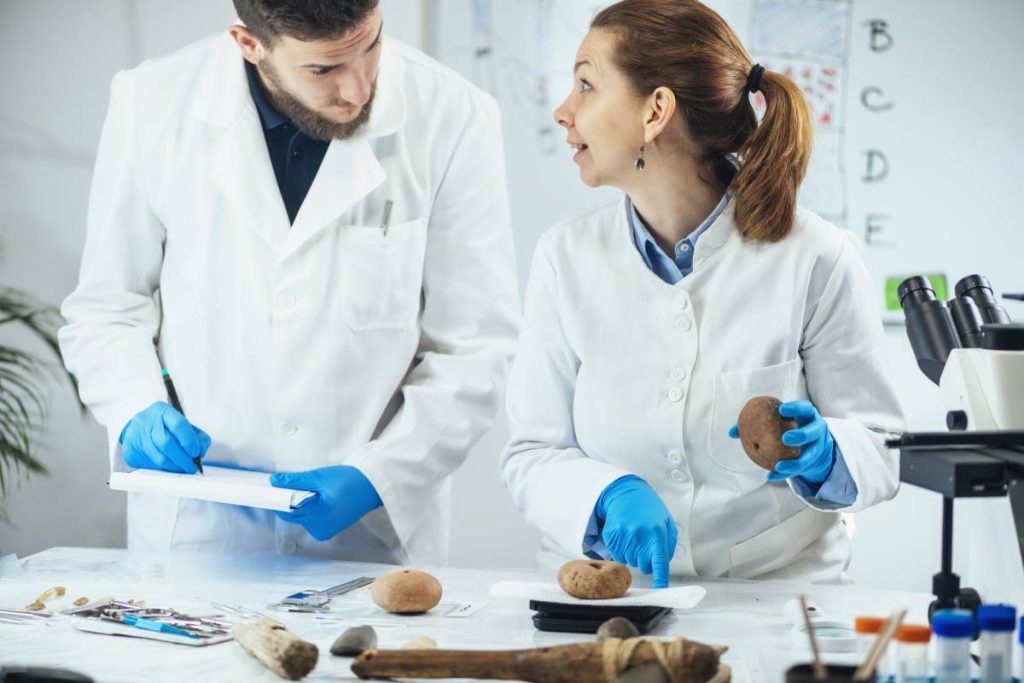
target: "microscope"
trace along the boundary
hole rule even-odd
[[[902,281],[897,291],[905,317],[907,334],[920,371],[940,388],[945,405],[948,432],[908,432],[886,443],[890,448],[900,449],[901,481],[943,494],[941,571],[933,577],[932,591],[936,598],[930,605],[929,618],[937,609],[960,608],[975,612],[982,599],[975,590],[960,586],[960,577],[952,571],[953,525],[953,503],[955,498],[1008,496],[1022,564],[1024,560],[1024,325],[1012,323],[1005,309],[1000,306],[986,277],[971,274],[955,284],[955,297],[947,303],[938,299],[928,279],[917,275]]]

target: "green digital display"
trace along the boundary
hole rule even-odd
[[[905,276],[889,277],[885,283],[885,307],[887,312],[900,312],[901,308],[898,295],[898,287],[904,280],[912,276],[906,275]],[[945,302],[948,298],[948,289],[946,276],[942,274],[926,274],[925,276],[930,282],[935,292],[937,299]]]

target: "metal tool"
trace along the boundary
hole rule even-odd
[[[372,577],[360,577],[324,590],[308,589],[285,597],[280,601],[280,605],[287,606],[322,608],[334,597],[370,584],[376,579]]]
[[[50,613],[4,608],[0,608],[0,623],[17,624],[34,624],[44,622],[54,616]]]
[[[165,634],[202,639],[220,638],[229,634],[232,623],[218,615],[195,616],[186,614],[170,608],[151,607],[115,600],[106,600],[64,610],[64,614],[94,621],[113,622],[139,629]]]
[[[122,618],[121,622],[126,625],[145,630],[182,636],[191,638],[208,637],[208,631],[199,632],[195,631],[190,628],[183,628],[175,624],[131,615],[127,615]]]

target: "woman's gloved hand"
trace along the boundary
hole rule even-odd
[[[191,474],[198,471],[193,459],[204,457],[211,444],[211,437],[200,428],[194,426],[180,413],[165,402],[156,402],[134,416],[123,429],[119,439],[125,464],[136,469],[152,469]]]
[[[668,588],[669,564],[675,552],[678,534],[674,520],[662,500],[648,484],[638,477],[630,475],[616,480],[603,491],[595,507],[596,516],[603,521],[602,538],[613,560],[626,565],[639,568],[644,575],[653,575],[652,588]]]
[[[780,481],[796,476],[811,484],[821,484],[829,477],[836,459],[836,444],[827,424],[810,401],[804,400],[785,402],[779,408],[780,417],[795,419],[797,428],[785,432],[782,436],[782,444],[792,447],[799,447],[800,454],[796,459],[780,460],[776,465],[775,470],[767,475],[768,481]],[[737,425],[733,424],[729,431],[729,437],[739,438]]]
[[[275,512],[278,517],[287,522],[302,525],[316,540],[327,541],[356,522],[367,513],[381,506],[382,502],[375,488],[365,475],[354,466],[336,465],[301,472],[287,473],[274,473],[269,482],[276,487],[312,491],[318,495],[307,499],[291,512]]]

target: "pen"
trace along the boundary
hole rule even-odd
[[[1003,298],[1011,300],[1024,301],[1024,293],[1004,293]]]
[[[383,232],[383,236],[386,237],[388,232],[391,213],[393,205],[393,201],[389,199],[385,202],[383,213],[381,228]]]
[[[162,371],[162,378],[172,407],[184,416],[184,413],[168,370],[165,367]],[[201,458],[196,456],[193,461],[202,476],[204,473]]]
[[[172,634],[192,638],[198,638],[198,635],[172,625],[140,617],[129,615],[125,615],[122,619],[122,623],[137,628],[156,632]]]

